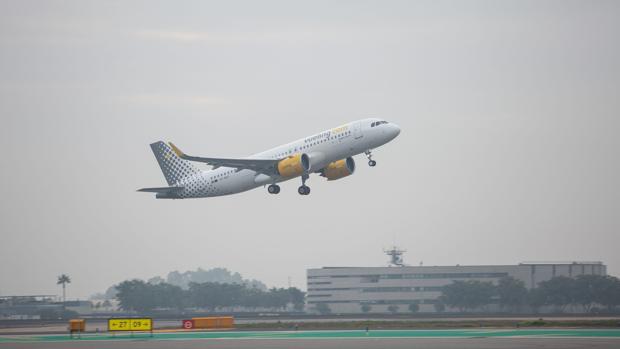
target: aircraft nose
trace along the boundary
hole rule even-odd
[[[389,125],[388,123],[389,129],[389,133],[392,139],[398,136],[401,130],[399,126],[395,124],[391,123]]]

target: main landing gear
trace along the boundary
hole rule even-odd
[[[306,195],[310,194],[310,187],[306,186],[305,183],[309,176],[308,174],[304,174],[301,176],[302,182],[302,187],[301,185],[298,189],[298,193],[301,195]]]
[[[276,184],[272,184],[268,186],[268,193],[273,194],[278,194],[280,191],[280,187]]]
[[[302,184],[303,185],[298,188],[298,193],[301,195],[306,195],[310,194],[310,187],[306,186],[305,183],[309,176],[308,174],[305,174],[301,176],[302,180]],[[276,194],[280,193],[280,186],[276,184],[272,184],[267,187],[267,189],[268,193],[272,194]]]
[[[368,163],[369,166],[372,167],[376,166],[376,161],[374,160],[372,160],[372,155],[371,150],[368,150],[364,152],[368,159],[369,160]]]

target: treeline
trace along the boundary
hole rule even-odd
[[[162,310],[183,311],[187,309],[205,309],[209,311],[215,311],[222,308],[243,307],[250,311],[260,308],[283,310],[290,305],[297,311],[303,311],[305,293],[296,288],[274,288],[264,291],[257,288],[249,288],[240,284],[233,284],[209,282],[201,283],[189,283],[187,290],[165,282],[155,284],[145,282],[141,280],[131,280],[123,282],[116,286],[117,292],[116,297],[122,309],[128,311],[134,311],[142,313]]]
[[[564,312],[569,308],[586,312],[610,312],[620,305],[620,279],[610,276],[588,275],[581,275],[574,278],[561,276],[539,283],[536,288],[528,290],[522,281],[509,277],[501,278],[496,286],[492,282],[470,281],[455,281],[442,289],[443,293],[435,307],[438,311],[442,311],[446,305],[461,311],[487,311],[489,305],[496,304],[503,310],[509,312],[519,312],[525,310],[539,312],[542,307],[551,307],[552,311]]]
[[[189,270],[184,272],[174,271],[170,272],[165,279],[158,276],[151,278],[146,282],[153,283],[158,283],[165,282],[180,287],[184,289],[188,289],[189,283],[194,282],[199,283],[212,282],[244,285],[249,288],[257,288],[264,291],[267,291],[267,286],[260,281],[253,279],[244,279],[240,273],[236,272],[232,272],[225,268],[214,268],[206,270],[198,268],[194,271]]]

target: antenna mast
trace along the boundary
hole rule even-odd
[[[395,246],[392,246],[392,247],[388,249],[384,249],[384,253],[390,257],[389,265],[398,266],[405,266],[402,255],[407,250],[401,249]]]

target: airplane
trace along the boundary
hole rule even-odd
[[[368,159],[368,165],[374,167],[377,163],[372,158],[372,150],[389,142],[399,135],[400,129],[397,125],[378,118],[369,118],[349,123],[244,158],[219,158],[188,156],[172,143],[167,144],[161,141],[149,144],[169,186],[165,187],[138,189],[139,192],[155,193],[156,199],[178,199],[214,197],[235,194],[266,185],[269,194],[277,194],[281,191],[278,183],[300,177],[302,184],[298,189],[299,195],[309,195],[310,189],[306,184],[310,174],[317,173],[329,181],[343,178],[354,173],[355,167],[353,156],[364,153]],[[212,170],[200,170],[191,163],[200,162],[212,166]]]

